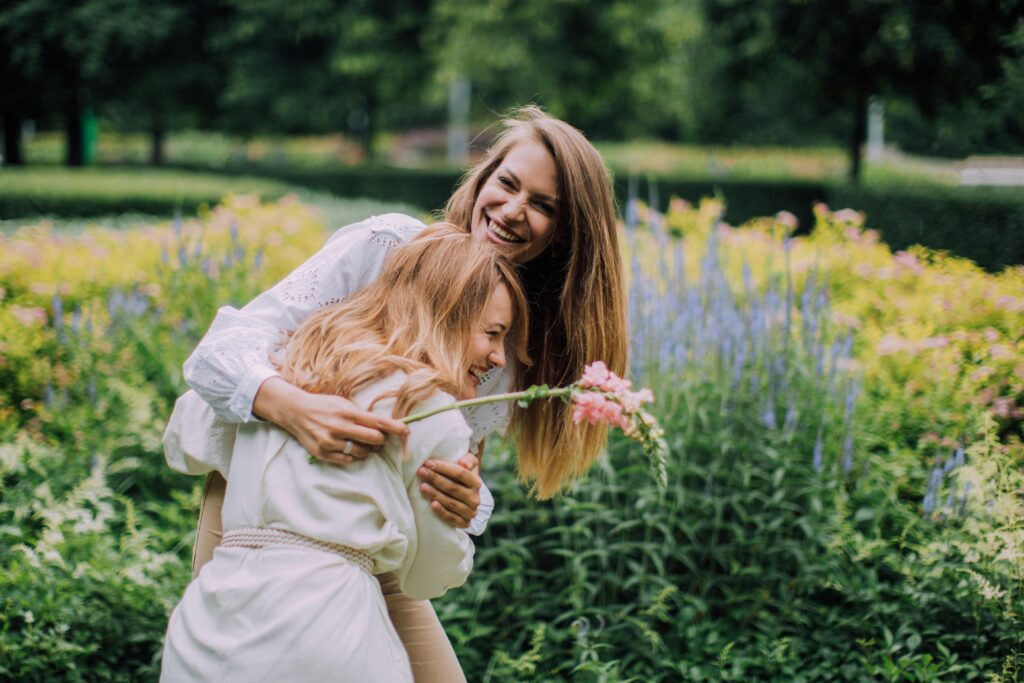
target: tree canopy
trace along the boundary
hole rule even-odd
[[[48,126],[60,121],[67,130],[68,163],[80,163],[82,111],[91,108],[120,127],[153,132],[155,162],[164,131],[185,127],[215,128],[245,134],[267,133],[346,132],[370,147],[376,131],[443,122],[448,84],[471,81],[473,117],[484,121],[509,107],[535,101],[597,138],[652,137],[713,143],[810,144],[843,140],[850,151],[852,176],[858,175],[868,97],[883,97],[894,116],[893,131],[918,147],[962,151],[987,148],[1024,149],[1019,112],[1024,95],[1024,0],[840,0],[480,0],[471,4],[446,0],[141,0],[11,0],[0,7],[0,116],[3,120],[8,161],[18,162],[16,131],[23,119],[33,118]]]

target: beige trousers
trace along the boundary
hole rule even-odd
[[[416,683],[465,683],[465,678],[453,649],[429,601],[415,600],[400,591],[397,577],[391,573],[378,576],[391,620],[408,654]],[[219,545],[222,534],[221,512],[227,482],[216,472],[208,476],[204,490],[196,539],[193,551],[193,578],[212,557],[214,549]]]

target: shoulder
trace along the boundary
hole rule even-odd
[[[413,238],[426,227],[422,221],[409,215],[398,213],[389,213],[370,217],[364,220],[338,229],[328,240],[327,245],[333,245],[343,243],[356,243],[361,242],[382,247],[388,249]]]
[[[450,409],[411,424],[409,441],[422,455],[421,460],[430,457],[439,457],[453,459],[460,457],[466,453],[473,432],[460,410]],[[412,414],[443,408],[455,403],[455,399],[447,393],[437,391],[414,408]]]

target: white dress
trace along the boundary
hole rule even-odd
[[[321,549],[271,545],[261,548],[220,547],[190,586],[170,618],[163,657],[162,681],[273,682],[340,681],[378,683],[413,681],[406,652],[389,618],[378,581],[369,572],[336,553]],[[269,423],[250,422],[238,428],[230,461],[223,515],[225,532],[253,527],[279,529],[364,551],[372,560],[372,574],[396,572],[404,592],[420,600],[436,597],[464,582],[472,567],[473,544],[465,532],[448,526],[436,516],[418,490],[417,468],[428,458],[455,461],[465,453],[472,433],[459,412],[453,409],[411,425],[404,460],[400,442],[392,437],[378,455],[345,467],[310,462],[307,452],[289,434]],[[352,400],[365,408],[377,394],[399,387],[403,376],[399,373],[363,388]],[[176,469],[203,468],[187,454],[169,449],[169,460]],[[451,403],[451,396],[438,392],[415,411]],[[373,411],[390,415],[393,399],[379,401]]]
[[[184,375],[187,382],[213,410],[208,422],[221,432],[234,431],[229,425],[253,421],[252,405],[260,385],[267,379],[278,374],[269,358],[284,339],[283,333],[294,331],[309,316],[327,306],[343,300],[377,278],[389,254],[394,247],[416,236],[425,226],[421,221],[406,215],[394,213],[373,217],[337,230],[322,249],[271,289],[261,294],[240,310],[226,305],[219,310],[207,333],[184,365]],[[473,432],[472,443],[476,444],[488,434],[504,431],[508,427],[510,404],[502,402],[467,408],[463,415]],[[477,389],[479,397],[510,391],[511,373],[495,367],[485,375]],[[481,503],[469,533],[481,534],[493,509],[493,497],[484,486],[480,492]]]

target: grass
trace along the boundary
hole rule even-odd
[[[61,210],[59,216],[46,214],[0,219],[0,232],[8,232],[48,217],[54,229],[74,233],[87,225],[117,228],[131,227],[152,218],[169,217],[179,210],[186,215],[193,213],[192,207],[213,206],[228,194],[255,194],[264,199],[275,199],[288,194],[296,194],[304,203],[316,206],[325,217],[326,225],[331,228],[357,221],[374,214],[399,212],[425,217],[422,209],[404,203],[362,199],[342,199],[329,194],[315,192],[272,180],[240,176],[236,177],[185,171],[142,168],[133,169],[93,167],[74,169],[56,166],[7,168],[0,172],[0,207],[6,197],[16,197],[23,201],[39,200],[41,206],[47,206],[50,200],[57,199],[73,208],[77,201],[89,206],[109,204],[109,210],[100,216],[91,211],[81,213],[85,218],[67,217],[78,215]],[[132,211],[126,212],[120,207],[141,198],[147,200],[147,204],[166,209],[146,212]]]
[[[781,147],[703,146],[645,140],[624,142],[600,142],[596,145],[612,169],[621,174],[656,174],[697,179],[726,178],[737,180],[844,180],[848,166],[845,151],[837,147],[785,148]],[[184,131],[167,134],[165,153],[167,162],[221,168],[250,163],[319,168],[357,165],[363,161],[362,151],[344,136],[263,136],[247,139],[212,132]],[[864,180],[867,185],[912,184],[956,184],[957,178],[952,162],[888,153],[881,163],[865,163]],[[100,136],[96,161],[101,164],[146,163],[149,155],[149,136],[137,133],[105,133]],[[63,157],[63,135],[59,133],[40,133],[25,147],[28,164],[60,164]],[[396,154],[384,153],[396,165],[402,165]]]

